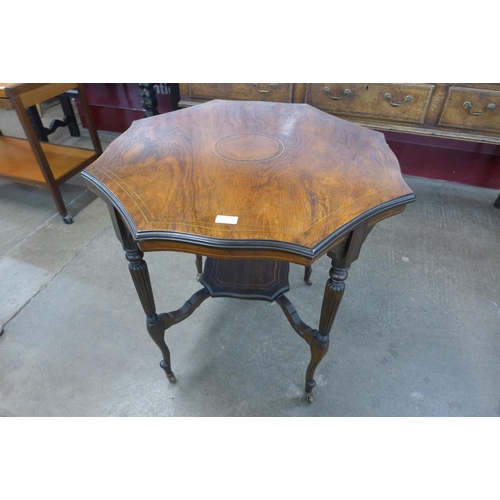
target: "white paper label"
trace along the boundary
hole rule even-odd
[[[237,224],[238,220],[238,216],[233,216],[217,215],[216,220],[215,218],[215,223],[230,224]]]

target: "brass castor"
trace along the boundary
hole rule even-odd
[[[307,402],[310,404],[312,404],[314,400],[313,395],[311,394],[307,395],[306,396]]]
[[[168,364],[163,360],[160,363],[160,367],[164,370],[169,382],[176,382],[176,378],[170,368],[170,365]]]
[[[64,223],[68,224],[72,224],[73,222],[73,218],[72,216],[68,214],[69,215],[64,216],[63,219]]]

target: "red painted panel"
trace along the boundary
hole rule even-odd
[[[89,102],[96,125],[97,130],[116,132],[121,133],[128,129],[133,121],[139,119],[144,118],[144,112],[141,103],[140,90],[137,83],[86,83],[85,88]],[[159,113],[164,113],[174,110],[174,104],[172,98],[170,84],[154,84],[158,103],[158,109]],[[77,100],[77,105],[82,121],[82,126],[86,128],[86,123],[84,119],[79,105]]]
[[[455,182],[477,186],[496,189],[500,189],[500,146],[462,141],[388,132],[384,132],[389,145],[398,158],[403,173],[409,175]]]

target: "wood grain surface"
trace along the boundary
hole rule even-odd
[[[168,242],[187,247],[194,245],[224,249],[269,249],[311,256],[329,244],[347,228],[364,218],[388,212],[413,200],[413,194],[402,178],[397,159],[387,145],[382,134],[335,117],[305,104],[215,100],[198,106],[137,121],[106,150],[83,174],[90,188],[118,210],[138,243],[151,242],[153,246],[144,249],[168,249]],[[216,223],[217,216],[237,217],[237,223]]]
[[[8,99],[18,95],[22,104],[26,108],[44,101],[70,90],[78,88],[79,84],[75,83],[54,83],[50,84],[40,83],[0,83],[0,98],[4,98]]]
[[[0,175],[4,178],[31,184],[43,186],[45,182],[43,174],[27,141],[23,139],[8,137],[0,137],[0,155],[1,159],[0,170]],[[65,178],[67,174],[72,172],[82,164],[96,157],[96,153],[91,150],[80,149],[47,143],[42,143],[41,147],[51,167],[51,170],[56,181]]]

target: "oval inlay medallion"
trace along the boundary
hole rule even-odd
[[[258,134],[236,134],[238,135],[227,136],[220,139],[214,144],[213,149],[214,153],[220,157],[227,160],[242,162],[254,162],[267,161],[277,157],[283,152],[284,148],[283,144],[277,139],[269,136]]]

